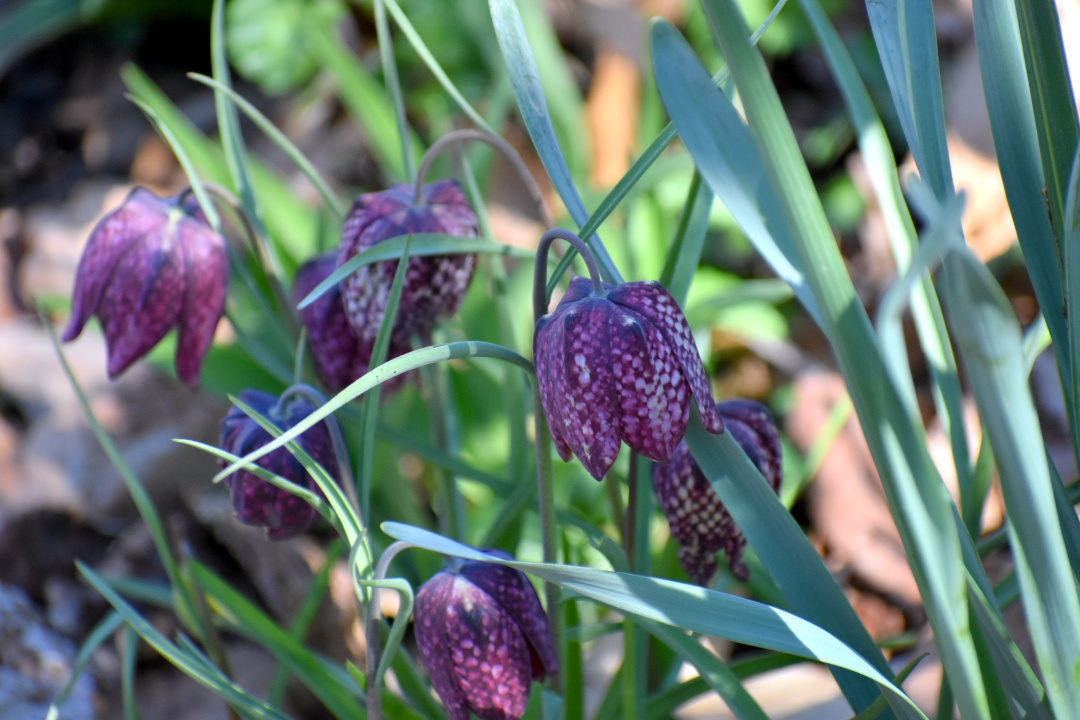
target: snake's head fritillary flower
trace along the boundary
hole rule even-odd
[[[400,184],[381,192],[365,194],[358,197],[345,218],[338,253],[339,265],[384,240],[412,233],[435,233],[474,238],[478,235],[476,218],[458,184],[452,178],[424,184],[421,202],[415,203],[413,186]],[[410,257],[394,327],[395,338],[402,343],[407,343],[412,335],[424,336],[430,332],[438,318],[452,316],[461,304],[475,268],[475,254],[452,254],[448,255]],[[398,261],[387,261],[363,266],[342,282],[342,297],[347,317],[360,339],[373,341],[381,324]]]
[[[534,355],[542,403],[559,454],[565,461],[574,453],[593,477],[600,481],[617,458],[621,440],[645,457],[660,462],[668,462],[683,437],[688,420],[691,397],[696,402],[705,427],[714,434],[723,432],[724,424],[712,401],[709,383],[688,324],[676,302],[661,284],[653,281],[603,285],[603,294],[596,293],[588,278],[574,277],[556,310],[537,321],[534,338]]]
[[[228,258],[224,239],[207,225],[189,193],[162,199],[142,187],[133,189],[121,205],[97,223],[81,256],[76,273],[71,320],[61,339],[68,342],[78,336],[91,316],[99,317],[109,351],[107,367],[110,378],[118,375],[157,344],[173,327],[179,328],[175,364],[178,377],[189,387],[197,387],[200,366],[211,344],[224,308],[228,275]]]
[[[744,582],[749,576],[749,571],[741,561],[745,539],[709,482],[693,458],[685,442],[681,442],[669,463],[653,465],[652,480],[662,510],[669,522],[671,536],[679,543],[678,560],[692,582],[708,587],[717,572],[716,552],[723,550],[733,575]],[[781,448],[778,434],[770,412],[761,404],[745,399],[729,399],[716,404],[727,430],[751,459],[774,491],[779,491],[781,480]]]
[[[347,320],[341,296],[340,284],[329,289],[308,305],[298,311],[300,319],[306,330],[306,336],[316,373],[326,386],[334,392],[338,392],[368,372],[375,341],[374,336],[363,340]],[[299,303],[337,268],[336,253],[327,253],[310,260],[298,269],[294,279],[292,298],[294,303]],[[397,389],[405,382],[407,375],[399,375],[383,384],[383,396]],[[396,357],[408,351],[408,347],[391,339],[388,358]]]
[[[421,659],[434,688],[444,703],[451,720],[468,720],[470,711],[484,720],[515,720],[523,715],[528,701],[531,682],[557,672],[557,660],[548,625],[548,621],[533,587],[521,571],[494,563],[453,560],[448,568],[436,574],[419,589],[415,601],[415,631]],[[492,555],[510,559],[506,553],[488,551]]]
[[[238,470],[225,479],[238,520],[245,524],[266,528],[269,540],[280,540],[299,534],[310,527],[318,513],[307,501],[245,470]],[[314,406],[304,398],[294,395],[282,402],[275,396],[254,389],[247,389],[238,394],[239,399],[285,432],[315,411]],[[242,457],[271,442],[272,436],[239,408],[233,405],[221,423],[220,447],[234,455]],[[284,446],[256,459],[255,464],[304,488],[320,494],[317,485],[294,455]],[[295,441],[337,481],[337,463],[326,423],[319,423],[299,436]]]

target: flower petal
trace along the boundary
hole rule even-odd
[[[555,378],[557,382],[553,402],[560,403],[564,421],[563,437],[591,475],[600,481],[618,456],[621,440],[618,418],[618,410],[613,373],[608,320],[612,310],[605,299],[589,297],[577,303],[564,315],[563,372]]]
[[[663,286],[657,281],[622,283],[608,292],[608,300],[635,311],[653,323],[660,329],[674,353],[699,410],[703,424],[708,431],[714,434],[723,433],[723,421],[715,407],[708,379],[689,326],[679,306]]]
[[[224,311],[229,270],[228,257],[223,238],[207,226],[193,219],[185,218],[178,222],[176,229],[185,264],[183,306],[180,314],[175,365],[178,377],[189,387],[197,386],[200,366],[212,342],[216,328]]]
[[[571,457],[571,449],[564,438],[565,420],[562,414],[563,402],[554,400],[560,391],[558,379],[565,376],[563,343],[565,338],[563,330],[563,317],[545,316],[538,321],[534,335],[534,357],[540,389],[541,404],[546,417],[550,433],[554,441],[559,455],[563,461],[569,461]]]
[[[531,677],[538,679],[557,672],[558,662],[548,624],[548,620],[535,590],[524,574],[516,569],[494,563],[466,562],[458,572],[494,599],[517,625],[530,645],[531,655]],[[492,553],[508,558],[506,553]]]
[[[116,275],[116,270],[122,259],[136,243],[141,242],[148,235],[158,230],[166,221],[168,208],[162,201],[144,188],[136,187],[129,194],[122,205],[99,221],[91,233],[78,265],[76,272],[70,323],[60,339],[66,342],[78,336],[89,318],[97,311],[106,288]]]
[[[451,647],[448,637],[447,613],[451,603],[455,578],[451,573],[439,572],[425,583],[417,593],[415,600],[415,635],[421,660],[434,688],[444,705],[451,720],[469,720],[469,711],[451,660]]]
[[[667,462],[684,434],[689,415],[689,396],[679,365],[663,335],[657,327],[629,309],[619,308],[620,312],[612,312],[609,317],[611,366],[614,378],[621,437],[629,446],[648,458],[660,462]]]
[[[494,598],[464,577],[455,576],[451,602],[445,613],[446,641],[453,670],[468,708],[484,720],[516,720],[524,714],[531,685],[531,660],[528,644],[516,622]]]
[[[179,241],[160,227],[152,235],[135,244],[121,260],[111,281],[104,291],[97,312],[104,330],[108,348],[108,374],[113,378],[156,345],[178,321],[184,293],[184,270]]]
[[[755,463],[762,474],[774,491],[779,491],[782,477],[782,453],[780,441],[772,415],[765,406],[754,401],[739,398],[724,400],[716,405],[725,421],[725,426],[731,431],[734,438]]]

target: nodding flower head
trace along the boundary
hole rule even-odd
[[[723,549],[733,575],[740,580],[747,580],[750,573],[740,559],[746,541],[713,488],[694,460],[685,442],[681,442],[669,463],[653,465],[652,480],[662,510],[669,522],[671,536],[679,543],[678,560],[690,579],[701,586],[709,586],[717,571],[716,553]],[[749,400],[733,399],[718,403],[717,407],[727,430],[754,463],[773,490],[778,492],[781,482],[781,448],[778,434],[770,412],[763,405]]]
[[[212,342],[216,327],[223,313],[228,275],[228,258],[224,239],[207,225],[190,193],[162,199],[144,188],[135,188],[119,207],[104,217],[94,228],[78,264],[73,295],[72,318],[61,339],[68,342],[78,336],[91,316],[99,317],[108,348],[108,374],[115,377],[148,352],[175,326],[178,330],[175,364],[178,377],[189,387],[197,387],[200,365]]]
[[[687,322],[674,299],[657,281],[603,285],[603,294],[597,294],[589,280],[575,276],[556,310],[537,321],[534,338],[534,355],[542,403],[558,452],[565,461],[574,453],[593,477],[600,481],[615,460],[622,441],[648,459],[666,463],[683,437],[688,420],[691,396],[697,404],[705,426],[711,433],[722,433],[724,425],[713,404],[709,383]]]
[[[475,238],[478,234],[476,219],[457,183],[450,179],[424,184],[421,203],[414,203],[414,187],[400,183],[385,191],[361,195],[353,204],[344,221],[338,253],[338,265],[343,264],[356,255],[389,238],[414,233],[436,233]],[[406,344],[412,335],[424,336],[430,332],[438,318],[452,316],[459,307],[470,282],[475,265],[475,254],[453,254],[410,257],[394,327],[395,339]],[[382,321],[397,261],[385,261],[361,267],[342,282],[342,294],[346,315],[361,340],[374,340]]]
[[[299,317],[306,330],[306,336],[316,374],[331,391],[338,392],[368,372],[375,341],[375,335],[363,340],[347,319],[339,285],[329,289],[306,307],[298,311]],[[327,253],[310,260],[299,268],[294,279],[292,299],[297,304],[337,268],[336,254]],[[383,397],[402,386],[408,375],[398,375],[383,384]],[[408,346],[391,339],[388,358],[396,357],[408,351]]]
[[[245,524],[266,528],[268,539],[275,540],[289,538],[308,529],[319,513],[307,501],[245,470],[238,470],[225,479],[238,520]],[[314,406],[304,398],[294,395],[283,402],[273,395],[247,388],[237,398],[285,432],[315,411]],[[271,435],[234,405],[221,422],[220,447],[234,455],[244,456],[271,442]],[[300,486],[321,495],[315,482],[292,453],[283,446],[256,460],[255,464]],[[319,423],[302,434],[295,441],[337,481],[337,460],[326,423]]]
[[[535,591],[523,573],[515,569],[493,563],[453,560],[447,569],[438,573],[420,588],[415,599],[415,631],[421,659],[434,688],[444,703],[451,720],[468,720],[470,711],[484,720],[515,720],[524,714],[532,681],[557,673],[557,659],[545,614]],[[511,559],[508,554],[489,550],[490,555]]]

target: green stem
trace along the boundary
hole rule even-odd
[[[402,151],[403,173],[408,182],[412,181],[413,157],[411,139],[404,101],[396,64],[385,5],[382,0],[374,0],[374,10],[377,38],[381,63],[387,91],[393,105]]]
[[[593,293],[598,296],[603,296],[605,292],[602,285],[601,277],[594,254],[581,238],[569,231],[562,228],[552,228],[545,232],[539,241],[536,254],[534,285],[534,316],[537,321],[547,312],[547,302],[548,294],[546,290],[547,276],[547,257],[550,246],[555,239],[562,239],[568,242],[576,248],[586,263],[593,287]]]

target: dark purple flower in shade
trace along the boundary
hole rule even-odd
[[[353,204],[344,221],[338,255],[338,265],[384,240],[412,233],[436,233],[467,237],[477,237],[477,221],[457,183],[449,179],[425,184],[422,202],[414,204],[414,187],[400,183],[385,191],[361,195]],[[394,328],[395,337],[400,342],[407,343],[412,335],[424,336],[430,332],[438,318],[451,316],[459,307],[472,276],[476,257],[470,254],[410,257]],[[342,295],[347,317],[361,340],[375,340],[381,321],[398,261],[386,261],[362,267],[342,282]]]
[[[600,481],[617,457],[621,440],[647,458],[667,463],[686,430],[691,396],[696,402],[706,428],[713,433],[723,432],[723,423],[713,404],[709,383],[688,324],[676,302],[660,284],[654,281],[604,285],[605,295],[595,295],[589,279],[575,276],[556,310],[537,321],[534,337],[534,355],[542,403],[559,454],[565,461],[574,453],[593,477]]]
[[[420,588],[415,599],[415,631],[421,660],[451,720],[468,720],[470,711],[484,720],[515,720],[521,717],[527,705],[532,679],[539,679],[557,672],[557,659],[548,627],[548,621],[534,589],[521,571],[494,563],[453,560],[448,568],[434,576]],[[507,553],[488,551],[491,555],[511,559]]]
[[[313,523],[318,513],[307,501],[245,470],[239,470],[225,478],[237,517],[244,524],[266,527],[268,539],[280,540],[302,533]],[[291,396],[283,403],[275,396],[254,389],[245,389],[237,398],[285,432],[316,410],[311,403],[299,396]],[[273,437],[238,407],[233,406],[221,422],[220,448],[242,457],[270,442]],[[293,454],[282,447],[254,461],[257,465],[302,487],[320,494],[317,485]],[[296,442],[337,481],[337,463],[326,423],[319,423],[299,436]]]
[[[362,340],[346,318],[340,286],[334,286],[306,307],[299,310],[299,317],[306,330],[306,336],[316,373],[326,386],[335,392],[343,389],[368,371],[375,340],[374,336]],[[337,267],[336,253],[328,253],[316,257],[300,267],[295,275],[292,294],[294,305],[303,299]],[[384,394],[397,389],[405,382],[407,375],[399,375],[382,384]],[[408,351],[408,346],[396,341],[392,338],[387,358],[396,357]]]
[[[740,580],[747,580],[750,573],[740,559],[745,539],[692,456],[685,442],[680,443],[668,464],[653,464],[652,479],[661,509],[669,522],[671,535],[679,543],[678,560],[690,579],[698,585],[709,586],[717,571],[716,553],[723,549],[733,575]],[[781,481],[781,450],[779,438],[773,419],[767,408],[757,402],[741,399],[731,399],[716,404],[727,430],[751,459],[774,491],[779,492]]]
[[[224,239],[205,223],[193,199],[180,204],[184,194],[161,199],[146,189],[135,187],[121,206],[102,219],[93,230],[77,267],[71,320],[61,339],[68,342],[78,336],[91,315],[99,318],[108,346],[108,372],[111,378],[117,376],[156,345],[175,326],[178,330],[175,366],[178,377],[191,388],[197,385],[200,365],[209,348],[224,307],[228,274],[228,258]]]

